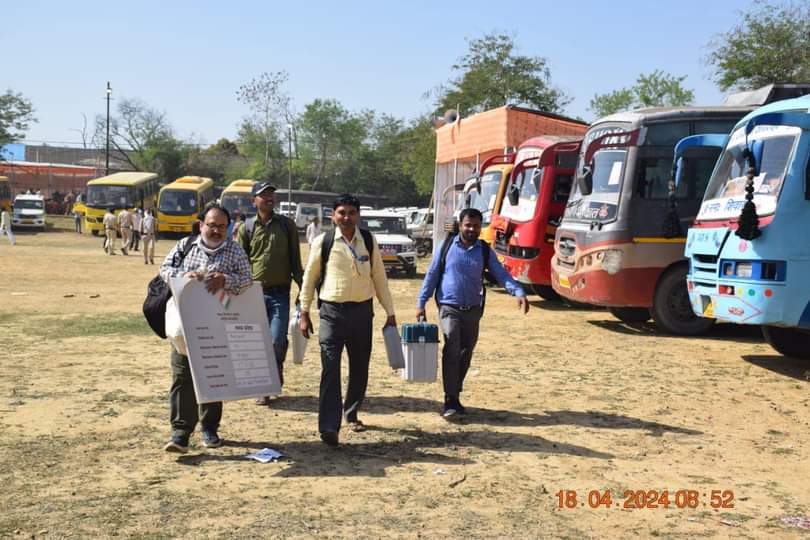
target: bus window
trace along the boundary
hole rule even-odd
[[[570,193],[573,178],[573,174],[559,174],[555,176],[553,200],[555,202],[566,202]]]
[[[671,122],[658,125],[653,124],[648,127],[644,145],[647,146],[673,146],[680,140],[685,137],[690,135],[690,127],[688,122]]]
[[[639,197],[647,199],[662,199],[668,197],[669,190],[668,185],[671,174],[671,162],[663,158],[648,157],[640,160],[638,168],[638,178],[636,191]]]

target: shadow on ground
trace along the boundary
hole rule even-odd
[[[540,427],[566,425],[592,428],[615,429],[632,429],[647,430],[648,434],[657,436],[664,432],[671,432],[692,435],[700,435],[700,431],[643,420],[638,418],[595,411],[544,411],[543,414],[473,407],[466,404],[467,414],[457,422],[461,424],[474,424],[519,427]],[[376,414],[419,413],[438,413],[441,408],[441,402],[408,396],[395,397],[385,396],[374,396],[366,398],[361,411]],[[314,396],[284,396],[272,402],[271,409],[304,412],[313,412],[318,410],[318,398]]]
[[[677,336],[668,334],[659,330],[653,322],[637,323],[626,323],[616,320],[588,320],[588,324],[616,333],[645,337],[680,337],[691,340],[693,336]],[[697,337],[704,339],[731,340],[754,343],[763,343],[764,339],[758,326],[729,324],[715,324],[707,333]]]
[[[459,448],[469,448],[472,455],[480,451],[529,452],[540,454],[563,454],[595,459],[613,459],[615,455],[575,445],[557,442],[535,435],[492,431],[463,431],[432,433],[411,429],[404,430],[369,427],[362,441],[346,440],[346,434],[341,431],[342,443],[338,448],[328,447],[318,440],[298,441],[282,444],[260,443],[240,441],[225,441],[226,446],[232,448],[244,448],[246,453],[265,447],[272,447],[290,457],[286,467],[274,475],[281,477],[324,477],[355,476],[384,477],[388,467],[414,463],[449,466],[478,463],[478,460],[466,457],[447,455],[448,452],[458,452]],[[225,462],[230,461],[245,461],[244,455],[228,455],[212,453],[180,456],[177,461],[184,465],[198,465],[207,461]],[[379,435],[384,436],[388,440],[379,440]],[[355,439],[356,434],[350,434],[351,439]]]
[[[810,376],[810,360],[805,360],[788,357],[780,355],[743,355],[742,359],[747,362],[781,375],[787,376],[807,383]]]

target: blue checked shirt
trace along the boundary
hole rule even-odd
[[[225,247],[211,257],[195,244],[178,268],[173,266],[174,261],[182,256],[183,249],[191,237],[187,237],[178,242],[171,250],[161,265],[159,272],[162,279],[168,283],[168,278],[181,276],[187,272],[197,272],[201,267],[205,267],[207,272],[219,272],[225,275],[225,290],[228,294],[237,295],[245,291],[252,283],[252,276],[249,261],[242,247],[228,238]]]
[[[479,239],[472,247],[464,248],[457,234],[454,238],[446,256],[444,276],[439,275],[439,263],[442,246],[438,248],[424,279],[417,301],[417,307],[422,310],[438,286],[438,303],[459,306],[480,306],[482,301],[482,290],[483,256],[481,251],[485,247]],[[526,296],[521,287],[504,268],[491,248],[485,248],[489,250],[488,268],[498,282],[511,295],[519,297]]]

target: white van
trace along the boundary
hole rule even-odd
[[[302,202],[297,204],[295,211],[294,220],[298,229],[304,230],[315,217],[320,218],[322,213],[322,205],[319,203],[306,203]]]
[[[15,197],[13,204],[12,227],[28,227],[45,229],[45,203],[43,195],[26,194],[22,194]]]

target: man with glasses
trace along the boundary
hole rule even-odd
[[[396,324],[393,302],[389,289],[382,258],[376,241],[371,233],[357,226],[360,220],[360,201],[352,195],[344,194],[335,199],[333,216],[334,229],[315,238],[311,246],[301,292],[301,316],[300,329],[307,339],[313,330],[309,312],[317,287],[320,316],[319,336],[322,370],[320,388],[318,424],[322,441],[330,446],[338,446],[338,434],[341,424],[341,357],[344,346],[348,353],[349,371],[348,386],[342,411],[352,431],[363,431],[364,425],[357,416],[366,392],[372,340],[373,298],[375,294],[386,313],[385,327]]]
[[[253,280],[262,283],[265,304],[281,386],[283,383],[283,366],[288,347],[288,331],[291,282],[295,280],[300,290],[303,274],[300,252],[300,243],[295,222],[289,218],[274,212],[274,194],[277,188],[267,181],[255,183],[252,189],[257,215],[248,220],[238,229],[237,241],[247,254],[250,261]],[[269,395],[256,400],[257,405],[270,405]]]
[[[160,267],[160,277],[168,283],[170,278],[180,276],[205,282],[207,292],[214,294],[223,288],[229,295],[237,295],[248,289],[252,283],[249,262],[242,248],[227,237],[227,229],[230,219],[228,210],[216,204],[211,204],[204,209],[199,217],[201,223],[199,236],[192,236],[182,239],[173,247]],[[193,386],[188,357],[180,353],[172,346],[171,356],[172,382],[170,393],[170,403],[172,432],[171,439],[163,448],[168,452],[187,453],[190,436],[199,420],[201,424],[203,447],[214,448],[223,445],[218,430],[222,414],[222,402],[198,404]],[[194,244],[187,250],[189,243]]]

